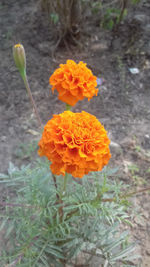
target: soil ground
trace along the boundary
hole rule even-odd
[[[77,104],[73,109],[74,112],[84,110],[97,116],[104,125],[107,130],[112,141],[111,147],[112,153],[111,166],[118,166],[120,178],[131,185],[131,188],[138,190],[149,186],[150,180],[150,67],[150,3],[143,1],[137,7],[130,11],[124,22],[120,26],[116,32],[110,32],[99,27],[99,21],[97,17],[93,19],[89,16],[84,26],[85,33],[81,34],[82,48],[75,47],[65,48],[58,48],[52,58],[52,52],[55,46],[52,35],[52,31],[48,26],[44,16],[40,11],[37,1],[17,0],[12,1],[8,0],[2,0],[0,4],[0,95],[0,125],[1,129],[0,142],[0,172],[6,172],[10,161],[16,165],[20,165],[29,161],[31,156],[30,143],[39,140],[40,136],[37,132],[39,131],[33,112],[26,93],[24,85],[14,64],[12,54],[12,49],[13,45],[19,42],[23,44],[26,50],[27,62],[27,69],[28,77],[33,95],[39,109],[43,124],[55,113],[59,113],[63,112],[65,105],[58,100],[57,95],[51,93],[48,80],[53,71],[57,68],[60,63],[65,63],[67,59],[86,62],[96,76],[103,79],[103,83],[100,87],[98,96],[93,98],[90,102],[85,100]],[[135,207],[142,216],[139,218],[133,218],[133,225],[131,231],[134,241],[138,241],[138,252],[142,255],[141,264],[142,267],[150,266],[150,194],[147,192],[136,195],[133,199],[133,203]],[[129,68],[138,68],[139,74],[132,74]]]

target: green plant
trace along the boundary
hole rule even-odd
[[[139,167],[135,164],[131,164],[133,165],[129,165],[128,168],[133,176],[134,174],[135,176],[135,173],[139,172]]]
[[[54,24],[54,25],[58,24],[59,20],[59,15],[56,13],[51,13],[50,16],[51,19]]]
[[[136,152],[141,152],[141,146],[140,145],[136,145],[135,148]]]
[[[36,141],[31,142],[33,143],[21,143],[16,150],[15,153],[16,156],[22,159],[27,158],[28,158],[32,159],[33,153],[34,152],[36,151],[38,147],[38,142]]]
[[[44,128],[43,134],[39,144],[39,156],[45,155],[51,162],[39,159],[30,164],[19,169],[10,162],[7,174],[0,174],[0,183],[3,189],[3,199],[0,203],[1,210],[0,214],[1,224],[0,228],[2,239],[1,247],[3,248],[0,256],[1,266],[32,266],[36,267],[43,266],[76,266],[82,262],[86,266],[92,264],[92,260],[96,257],[103,266],[129,266],[131,259],[137,258],[137,255],[130,255],[135,248],[135,244],[129,244],[127,231],[121,232],[120,227],[122,223],[130,224],[129,205],[127,198],[138,192],[124,193],[121,192],[128,187],[112,177],[116,175],[116,169],[108,169],[105,166],[101,172],[89,172],[95,170],[100,170],[107,164],[110,157],[109,146],[109,141],[105,130],[93,115],[82,113],[82,121],[80,117],[81,113],[74,114],[68,110],[63,113],[58,115],[54,115]],[[27,81],[26,70],[26,60],[24,48],[20,43],[14,46],[14,57],[16,65],[25,83],[39,126],[43,127]],[[65,75],[62,77],[67,77],[67,82],[73,80],[71,73],[69,76]],[[87,123],[87,117],[93,118],[91,122]],[[142,192],[149,190],[149,188],[138,190]],[[66,108],[71,109],[71,106],[67,105]],[[69,70],[66,67],[67,75]],[[59,176],[54,174],[63,174]],[[74,120],[77,115],[78,119]],[[86,86],[86,79],[84,82]]]
[[[143,178],[137,175],[133,175],[132,177],[134,180],[134,184],[137,185],[147,185],[147,181]]]
[[[91,2],[91,7],[92,13],[97,14],[102,7],[102,5],[101,1],[94,1],[96,2]]]
[[[115,8],[108,8],[105,13],[104,17],[103,18],[102,26],[107,29],[112,30],[114,26],[120,23],[120,21],[121,9]],[[125,8],[123,12],[123,16],[124,18],[127,14],[127,10]],[[122,17],[121,21],[123,19]]]
[[[35,166],[22,166],[20,170],[11,163],[8,170],[8,175],[0,174],[0,183],[4,186],[13,188],[14,194],[13,202],[8,196],[6,201],[0,204],[3,208],[0,215],[2,222],[0,229],[4,234],[3,251],[0,258],[1,266],[5,264],[17,264],[14,266],[65,266],[65,262],[71,266],[74,266],[75,260],[80,261],[81,251],[84,256],[84,264],[90,263],[93,257],[98,256],[100,262],[107,263],[107,266],[126,266],[131,257],[129,255],[134,249],[134,245],[127,242],[128,231],[120,232],[119,228],[120,222],[129,223],[127,209],[127,205],[119,201],[119,195],[123,186],[122,182],[116,183],[110,178],[114,174],[116,170],[106,168],[100,173],[94,173],[89,176],[85,176],[81,184],[75,181],[69,175],[66,190],[62,196],[63,179],[58,176],[56,181],[49,171],[49,162],[38,160]],[[112,202],[107,200],[113,197],[117,200]],[[62,200],[59,201],[60,195]]]
[[[141,0],[133,0],[131,1],[134,6],[135,3],[135,5],[139,3],[140,3]]]
[[[96,0],[98,1],[90,1],[90,3],[91,11],[95,14],[100,14],[100,21],[101,21],[100,25],[104,28],[110,30],[117,28],[117,27],[123,20],[127,15],[128,11],[130,8],[130,6],[138,4],[141,1],[139,0],[132,0],[130,4],[128,0],[121,0],[123,1],[117,0],[119,1],[113,1],[109,3],[106,2],[106,3],[100,0]],[[88,0],[87,1],[88,3]]]

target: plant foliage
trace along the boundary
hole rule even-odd
[[[26,266],[65,266],[66,262],[70,266],[75,266],[75,262],[82,260],[85,266],[91,264],[93,257],[97,257],[102,266],[129,266],[129,255],[134,249],[134,245],[128,243],[128,231],[120,232],[120,224],[123,222],[129,223],[126,203],[118,198],[123,187],[122,183],[114,181],[111,177],[115,175],[116,169],[110,170],[106,168],[101,172],[93,173],[89,176],[85,176],[82,180],[75,180],[70,176],[68,180],[66,191],[62,192],[63,182],[63,177],[53,177],[49,170],[49,163],[46,161],[38,160],[35,166],[23,166],[19,169],[10,163],[7,175],[0,173],[0,182],[4,189],[13,191],[13,197],[7,198],[1,203],[0,222],[0,230],[3,235],[3,250],[0,257],[1,266]],[[104,201],[104,199],[115,199],[115,201]]]

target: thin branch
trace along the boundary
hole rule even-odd
[[[122,3],[122,7],[119,18],[118,22],[118,26],[120,24],[123,18],[124,13],[126,8],[127,8],[128,4],[128,0],[123,0]]]
[[[32,95],[28,81],[27,76],[26,75],[22,77],[26,88],[27,90],[27,92],[29,96],[31,103],[33,107],[33,109],[35,113],[39,126],[42,130],[42,127],[43,129],[41,119],[38,112],[35,102],[32,96]]]
[[[24,253],[21,254],[11,263],[5,266],[10,267],[14,267],[20,262],[21,262],[22,259],[24,255]]]
[[[17,264],[21,262],[22,258],[23,258],[25,253],[21,253],[13,262],[6,266],[11,267],[13,267],[17,265]],[[29,248],[34,244],[33,241],[26,247]],[[38,239],[38,236],[36,236],[32,239],[34,240]]]
[[[54,183],[54,187],[55,185],[56,190],[56,192],[58,187],[57,186],[56,178],[54,174],[52,172],[52,176]],[[59,200],[59,196],[57,192],[56,193],[56,197],[58,201]]]
[[[105,256],[102,254],[96,253],[97,247],[94,251],[90,251],[82,250],[83,253],[88,254],[93,256],[100,257],[106,260]]]
[[[136,191],[134,191],[130,193],[125,194],[120,196],[119,198],[122,199],[130,197],[134,195],[136,195],[140,193],[145,192],[150,190],[150,187],[149,187]],[[109,198],[105,199],[101,199],[102,202],[109,202],[116,201],[116,198]]]
[[[0,202],[0,206],[5,207],[7,206],[12,207],[19,207],[30,208],[34,208],[34,209],[38,207],[36,206],[25,204],[20,204],[14,203]]]

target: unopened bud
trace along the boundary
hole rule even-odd
[[[26,74],[26,60],[25,51],[23,45],[19,44],[16,44],[13,48],[13,55],[16,66],[18,69],[22,77],[23,79]]]

